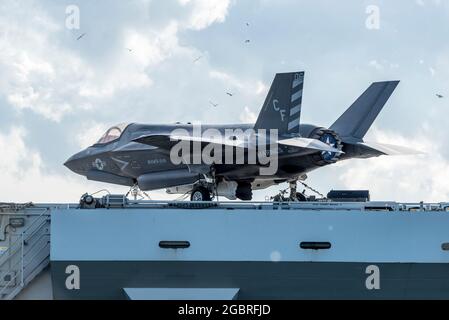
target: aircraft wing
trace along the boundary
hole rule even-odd
[[[232,147],[243,148],[249,148],[248,143],[244,141],[219,138],[198,137],[192,136],[168,135],[145,135],[133,140],[133,141],[166,149],[170,149],[172,146],[180,141],[199,142],[203,144],[213,144]],[[277,144],[282,145],[291,146],[299,148],[309,149],[326,152],[343,153],[342,151],[318,140],[314,139],[296,137],[294,138],[286,139],[277,141]]]
[[[245,142],[245,141],[220,138],[197,137],[193,136],[171,135],[144,135],[133,140],[133,141],[149,145],[155,146],[160,148],[169,150],[173,146],[181,141],[192,142],[201,142],[202,145],[213,144],[224,146],[234,147],[241,148],[249,148]]]
[[[169,139],[181,141],[199,142],[207,144],[213,144],[226,146],[233,147],[244,148],[248,148],[248,146],[245,142],[245,141],[220,138],[197,137],[193,136],[187,136],[171,135]]]
[[[135,142],[156,147],[163,149],[170,150],[172,146],[176,144],[178,142],[176,141],[171,141],[169,135],[159,135],[161,134],[155,135],[150,135],[152,134],[148,135],[144,135],[132,140]]]

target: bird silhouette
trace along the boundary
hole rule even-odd
[[[76,39],[77,41],[83,38],[86,34],[87,33],[84,33],[82,34]]]
[[[233,94],[229,92],[226,92],[227,95],[231,97],[233,96]]]
[[[214,103],[211,101],[208,102],[214,107],[216,107],[220,104],[217,103]]]
[[[436,94],[437,97],[441,99],[442,98],[444,98],[444,96],[440,94]]]
[[[202,56],[200,56],[196,58],[193,62],[195,63],[201,59],[202,59]]]
[[[248,39],[244,41],[246,42],[244,43],[250,43],[250,40]]]

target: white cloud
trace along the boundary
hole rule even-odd
[[[245,106],[244,110],[240,115],[240,121],[244,123],[254,123],[257,121],[257,117],[256,113],[252,112],[249,108],[250,107]]]
[[[10,15],[3,11],[9,11],[14,4],[7,0],[1,8],[0,29],[7,30],[6,36],[0,38],[0,47],[7,49],[0,51],[0,72],[4,81],[0,81],[0,93],[6,97],[11,106],[16,107],[19,111],[31,110],[53,121],[60,121],[62,117],[78,108],[84,109],[90,105],[88,98],[92,97],[91,92],[102,92],[102,94],[111,94],[117,89],[119,81],[125,72],[114,72],[114,68],[109,76],[115,83],[105,80],[104,74],[95,70],[95,66],[80,58],[78,54],[58,44],[57,37],[60,30],[49,16],[35,4],[32,12],[28,6],[32,6],[35,2],[29,1],[20,2],[23,7],[15,8]],[[125,78],[123,83],[130,85],[136,84],[135,78],[129,79]],[[35,15],[41,17],[36,23]],[[22,16],[19,20],[18,15]]]
[[[430,139],[431,135],[421,131],[412,137],[404,137],[392,132],[385,132],[374,129],[372,135],[373,141],[410,147],[425,152],[425,155],[396,156],[386,156],[365,160],[351,160],[339,163],[340,169],[345,172],[338,177],[347,189],[370,189],[374,199],[418,202],[422,200],[440,202],[449,198],[449,161],[441,154],[441,146]]]
[[[435,6],[439,6],[441,4],[441,0],[415,0],[415,3],[420,6],[425,6],[429,3]]]
[[[179,46],[178,33],[181,28],[203,29],[213,23],[224,21],[229,5],[229,1],[188,1],[184,4],[190,13],[185,17],[173,18],[161,27],[152,26],[150,20],[145,26],[133,27],[125,24],[117,33],[117,40],[122,43],[112,49],[103,61],[91,60],[89,56],[82,56],[76,49],[70,48],[59,40],[67,35],[62,23],[58,24],[56,18],[47,14],[37,1],[27,0],[16,2],[12,0],[4,0],[0,9],[0,30],[4,31],[0,39],[0,47],[5,49],[0,51],[0,71],[3,80],[0,80],[0,94],[4,95],[9,103],[20,111],[30,110],[58,123],[66,115],[81,109],[97,108],[118,95],[124,96],[130,90],[149,87],[153,82],[150,76],[152,69],[175,55],[189,59],[198,51],[193,48]],[[82,48],[90,33],[77,44]]]
[[[12,129],[9,133],[4,135],[0,135],[0,150],[2,150],[2,157],[0,157],[0,171],[3,173],[9,171],[16,174],[20,174],[20,168],[21,154],[24,154],[26,151],[25,145],[23,141],[23,137],[25,134],[25,129],[20,127]]]
[[[386,68],[387,65],[390,69],[397,69],[401,66],[398,63],[385,61],[380,62],[377,60],[372,60],[369,62],[369,66],[374,68],[379,71],[384,71]]]
[[[247,94],[253,96],[254,94],[259,95],[266,95],[268,91],[268,87],[261,81],[254,81],[253,79],[247,80],[243,80],[236,75],[230,74],[219,70],[211,69],[209,72],[209,78],[217,80],[223,83],[226,87],[231,88],[235,88],[239,90],[244,94]]]
[[[83,149],[93,145],[97,141],[100,139],[100,138],[106,131],[109,127],[107,124],[101,123],[97,123],[93,121],[89,121],[81,126],[79,131],[76,136],[76,140],[79,148]]]
[[[371,60],[369,63],[369,65],[373,67],[378,70],[383,70],[384,68],[384,66],[376,60]]]
[[[243,89],[246,85],[240,80],[234,76],[222,71],[214,70],[210,70],[209,74],[210,78],[218,80],[229,86],[235,87],[239,89]]]
[[[1,177],[0,190],[1,197],[0,202],[41,202],[45,203],[52,202],[77,202],[82,194],[86,192],[93,193],[99,190],[106,189],[112,193],[123,194],[128,191],[128,187],[122,187],[89,181],[68,171],[64,174],[58,174],[51,171],[45,165],[38,151],[25,144],[25,140],[27,136],[27,132],[25,128],[19,127],[11,129],[5,133],[0,133],[0,150],[2,150],[2,157],[0,157],[0,170],[2,173]],[[163,191],[154,191],[149,194],[158,199],[173,199],[173,196],[169,196]]]
[[[50,58],[52,50],[56,49],[48,40],[61,29],[44,13],[33,7],[35,14],[30,14],[30,10],[25,10],[22,3],[14,3],[10,1],[5,1],[0,8],[0,29],[5,30],[4,35],[0,37],[0,47],[5,49],[0,50],[0,72],[2,76],[0,83],[0,94],[4,95],[9,103],[20,110],[31,109],[53,120],[58,120],[64,112],[70,111],[72,107],[65,99],[61,99],[60,94],[67,93],[65,89],[58,93],[58,85],[62,79],[67,82],[71,80],[71,71],[78,70],[80,66],[80,60],[74,56],[66,54],[66,50],[60,50],[60,55],[55,56],[52,62]]]
[[[191,13],[187,23],[187,27],[192,29],[199,30],[203,29],[214,23],[219,23],[224,22],[229,10],[230,4],[230,0],[179,0],[179,3],[183,6],[191,8]]]
[[[175,57],[180,61],[189,61],[200,52],[195,47],[179,45],[178,34],[181,29],[203,29],[216,22],[223,22],[228,12],[229,1],[188,1],[184,2],[185,12],[160,24],[154,24],[149,20],[142,24],[135,24],[131,21],[122,21],[116,33],[115,44],[108,48],[101,47],[97,51],[104,49],[104,58],[100,59],[89,52],[88,47],[96,44],[88,41],[96,32],[89,32],[85,38],[77,42],[71,33],[64,28],[64,10],[60,16],[52,16],[52,4],[33,0],[3,0],[0,4],[0,48],[0,95],[5,97],[7,104],[22,113],[31,111],[53,122],[59,122],[65,117],[87,110],[96,109],[107,106],[106,116],[115,111],[113,102],[125,98],[135,89],[146,89],[153,85],[152,75],[154,68],[159,67],[166,61]],[[122,192],[128,189],[88,181],[67,170],[47,167],[41,156],[38,144],[32,148],[26,146],[27,130],[22,126],[5,133],[0,132],[0,138],[2,182],[0,188],[5,201],[76,201],[84,191],[94,191],[105,187]],[[87,147],[97,140],[110,124],[89,120],[79,125],[79,131],[70,133],[62,132],[61,136],[52,138],[69,139],[76,149]],[[173,197],[159,191],[150,194],[157,194],[160,199]],[[67,37],[72,37],[75,45],[67,42]]]
[[[425,6],[425,4],[424,0],[415,0],[416,4],[420,6]]]
[[[258,81],[256,87],[256,94],[259,95],[267,95],[268,91],[268,86],[263,83],[264,82]]]

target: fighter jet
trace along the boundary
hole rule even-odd
[[[277,73],[272,84],[256,123],[252,124],[214,125],[202,125],[198,133],[194,124],[157,125],[132,123],[113,126],[93,145],[68,159],[65,166],[90,180],[132,187],[145,191],[165,189],[171,194],[190,194],[192,201],[209,201],[218,195],[229,199],[252,200],[252,190],[264,189],[285,182],[294,183],[307,178],[307,173],[343,160],[357,158],[363,159],[385,155],[410,154],[415,152],[407,148],[363,141],[365,135],[400,81],[390,81],[373,83],[329,128],[320,126],[300,123],[305,72]],[[253,153],[267,157],[275,157],[276,167],[269,173],[263,171],[272,165],[258,159],[249,159]],[[215,158],[214,162],[207,162],[201,156],[207,151]],[[223,136],[204,136],[205,132],[212,130]],[[225,135],[229,131],[239,134]],[[217,150],[223,152],[217,158]],[[178,147],[184,143],[185,149]],[[174,162],[173,155],[179,158]]]

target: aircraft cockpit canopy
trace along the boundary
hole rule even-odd
[[[118,140],[129,124],[127,123],[124,123],[114,126],[107,130],[105,134],[100,138],[96,144],[105,144]]]

